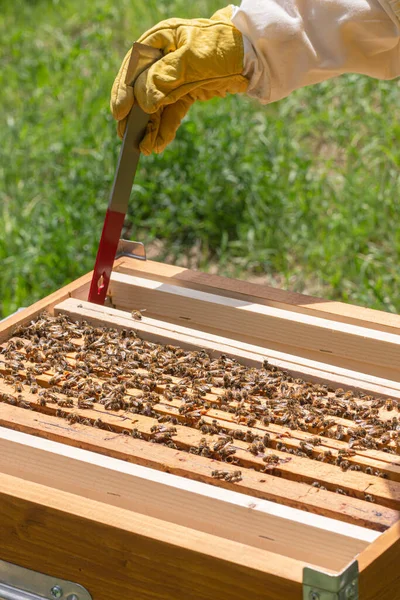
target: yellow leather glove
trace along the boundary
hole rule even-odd
[[[174,139],[181,121],[195,100],[207,100],[215,96],[223,97],[228,93],[244,93],[248,86],[248,80],[242,75],[243,67],[243,45],[242,34],[235,28],[230,19],[233,11],[231,6],[217,12],[209,19],[196,19],[192,20],[170,19],[161,22],[140,37],[139,42],[162,50],[164,56],[138,77],[133,89],[124,83],[130,56],[130,50],[125,57],[113,86],[111,96],[111,110],[114,117],[118,122],[118,133],[121,138],[125,129],[126,119],[135,99],[143,110],[151,115],[148,127],[140,148],[144,154],[159,153]]]

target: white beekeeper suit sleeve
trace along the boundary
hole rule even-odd
[[[276,101],[287,96],[294,90],[346,73],[358,73],[381,79],[391,79],[400,75],[400,0],[243,0],[240,7],[234,7],[232,22],[242,34],[244,43],[244,74],[250,81],[247,93],[264,104]]]

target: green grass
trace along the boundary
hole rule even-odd
[[[184,262],[243,278],[260,276],[287,288],[392,311],[400,312],[400,207],[399,203],[400,125],[400,91],[398,82],[379,82],[362,77],[350,76],[299,91],[280,103],[264,107],[239,96],[194,106],[172,145],[161,156],[142,159],[131,202],[126,234],[158,250],[158,258]],[[0,314],[4,315],[45,295],[92,268],[119,148],[108,106],[110,87],[125,51],[138,34],[164,17],[209,16],[221,3],[199,0],[188,7],[186,0],[119,0],[77,1],[16,0],[2,5],[0,26]]]

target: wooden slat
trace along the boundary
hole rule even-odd
[[[68,284],[51,294],[6,319],[0,323],[0,343],[4,341],[10,337],[14,329],[27,323],[44,311],[52,314],[54,306],[59,303],[68,298],[73,298],[81,300],[87,300],[89,289],[93,273],[92,271]],[[114,268],[117,269],[126,260],[121,258],[114,261]]]
[[[386,474],[388,478],[394,481],[400,482],[400,466],[398,457],[390,454],[378,451],[360,449],[356,451],[355,455],[346,457],[349,463],[361,466],[362,468],[369,467]],[[296,449],[301,449],[301,442],[309,440],[310,434],[296,430],[285,429],[284,427],[271,424],[268,427],[258,423],[249,430],[262,436],[267,432],[270,437],[270,447],[275,448],[279,442],[283,443],[287,448]],[[221,428],[233,430],[240,430],[244,432],[249,431],[248,427],[233,422],[228,416],[232,417],[231,413],[224,413],[224,418],[216,411],[210,410],[209,413],[202,418],[206,423],[211,424],[216,423]],[[312,447],[314,456],[322,456],[328,448],[334,457],[338,456],[339,450],[343,450],[349,446],[346,443],[322,436],[319,436],[321,440],[321,445]],[[162,412],[157,406],[155,410]],[[165,405],[165,409],[169,408]]]
[[[150,338],[154,341],[160,341],[153,337],[152,330],[156,336],[163,324],[157,327],[158,322],[145,317],[139,322],[133,320],[122,313],[113,309],[102,309],[104,313],[95,312],[94,325],[111,325],[117,328],[132,329],[138,330],[140,335],[145,338],[150,334]],[[393,479],[397,480],[398,460],[396,456],[375,450],[357,449],[357,457],[353,460],[359,465],[364,461],[357,462],[359,454],[372,459],[371,464],[376,469],[375,460],[381,460],[386,463],[390,463],[395,467],[392,471]],[[92,308],[85,306],[81,307],[72,301],[67,301],[54,310],[68,314],[72,319],[79,320],[85,319],[91,321]],[[165,414],[170,414],[179,418],[178,409],[180,405],[175,400],[156,409]],[[340,450],[346,448],[345,444],[330,438],[322,437],[322,445]],[[283,434],[285,429],[275,425],[267,427],[258,424],[257,427],[270,432],[273,426],[275,434]],[[219,414],[211,410],[208,414],[231,421],[235,418],[230,414]],[[307,437],[305,432],[290,432],[290,436],[303,440]],[[337,422],[352,427],[354,422],[336,418]],[[381,419],[391,418],[392,412],[381,411]],[[173,340],[174,331],[171,329],[171,338],[163,339],[167,344]],[[242,358],[240,352],[235,355],[232,351],[231,356],[240,360]],[[218,402],[210,393],[207,397],[210,401]],[[390,472],[383,468],[381,469],[391,477]],[[356,400],[357,403],[364,404],[363,401]],[[392,442],[388,444],[394,447]],[[153,327],[149,322],[154,323]],[[310,432],[315,432],[310,428]]]
[[[72,447],[0,427],[0,468],[3,473],[108,504],[112,507],[122,508],[192,529],[286,556],[334,571],[343,569],[358,554],[380,535],[376,532],[316,515],[311,516],[301,511],[165,473]]]
[[[284,463],[273,470],[288,478],[311,483],[318,481],[329,489],[340,488],[364,500],[365,492],[373,496],[379,503],[397,509],[400,501],[400,485],[397,491],[398,484],[378,479],[372,475],[365,475],[361,473],[355,473],[351,471],[344,473],[338,467],[321,462],[315,463],[308,459],[290,456],[288,464]],[[133,418],[129,413],[110,414],[101,405],[92,410],[76,408],[63,409],[65,414],[74,414],[93,422],[100,417],[104,422],[120,431],[125,430],[131,431],[135,427],[147,438],[152,437],[150,429],[157,422],[152,418],[137,415]],[[177,426],[178,435],[174,438],[174,442],[183,449],[188,450],[193,446],[198,446],[202,437],[206,438],[211,445],[217,441],[217,436],[204,436],[200,431],[186,427]],[[248,444],[235,439],[234,445],[238,450],[235,456],[242,465],[259,469],[264,466],[262,459],[254,456],[247,451]],[[213,409],[208,409],[207,413],[210,417],[219,419],[223,426],[234,429],[248,430],[248,427],[241,427],[234,424],[230,413]],[[17,404],[18,395],[9,384],[0,381],[0,391],[13,398]],[[396,464],[391,468],[387,465],[382,465],[382,472],[389,473],[395,481],[399,481],[400,469]],[[31,407],[37,408],[37,396],[24,391],[23,398]],[[287,454],[269,448],[264,455],[274,454],[283,460],[287,459]],[[37,382],[47,384],[53,374],[37,376]],[[52,414],[56,413],[57,407],[48,406],[42,411]],[[261,431],[254,430],[256,434],[266,430],[258,421],[257,426]],[[377,461],[371,461],[369,464],[378,469]],[[164,410],[170,414],[179,414],[179,412]],[[182,405],[181,401],[170,402],[178,405]],[[327,450],[321,449],[318,453],[322,454]],[[351,421],[341,421],[353,425]],[[64,398],[60,393],[60,401]],[[300,448],[300,442],[295,447]]]
[[[400,510],[400,483],[390,482],[373,476],[351,471],[344,473],[336,466],[321,462],[317,462],[291,455],[271,449],[265,449],[264,456],[277,455],[282,461],[289,460],[270,470],[273,475],[281,476],[285,480],[292,480],[311,484],[317,480],[328,489],[335,491],[336,487],[342,489],[351,495],[363,500],[366,493],[370,494],[379,504],[396,510]],[[108,413],[101,405],[95,409],[63,408],[63,412],[67,415],[78,415],[81,419],[93,422],[100,418],[103,423],[118,432],[138,430],[144,439],[151,440],[154,436],[150,429],[158,422],[154,418],[128,413]],[[218,436],[214,435],[202,434],[199,430],[177,425],[177,435],[172,438],[179,449],[187,451],[198,446],[203,437],[211,446],[218,441]],[[235,456],[243,467],[262,469],[265,465],[261,457],[254,456],[247,450],[248,444],[235,439],[233,445],[237,449]],[[14,397],[16,403],[18,394],[12,392],[12,388],[0,380],[0,391]],[[34,395],[24,392],[24,402],[33,407],[37,407],[37,399]],[[57,406],[39,407],[46,414],[55,415],[58,410]],[[223,463],[220,467],[226,468]]]
[[[400,336],[353,325],[333,322],[329,320],[257,304],[251,304],[243,301],[197,291],[118,273],[113,273],[110,284],[110,292],[113,304],[118,308],[129,310],[144,307],[150,316],[179,323],[190,324],[191,328],[217,334],[313,360],[323,360],[330,364],[400,381]]]
[[[302,450],[301,443],[309,440],[310,434],[317,433],[310,428],[310,432],[292,430],[276,424],[263,425],[259,420],[251,427],[241,425],[236,422],[232,413],[214,409],[207,409],[202,418],[210,424],[216,423],[222,431],[231,430],[251,431],[256,435],[263,435],[267,432],[270,437],[270,447],[275,449],[278,443],[284,443],[287,448]],[[354,455],[347,457],[348,463],[358,465],[364,469],[369,466],[375,472],[385,474],[389,480],[400,482],[400,471],[399,458],[395,455],[380,451],[359,448]],[[314,447],[313,453],[315,457],[324,455],[328,448],[332,452],[333,459],[337,457],[340,450],[348,449],[348,444],[319,433],[320,445]],[[184,424],[186,418],[179,412],[179,408],[183,405],[183,401],[175,400],[168,401],[159,393],[160,403],[152,407],[158,414],[173,416]],[[36,376],[37,384],[47,388],[55,371],[48,371],[44,374]],[[83,411],[75,408],[71,408],[64,412],[80,414],[83,419],[91,416],[93,420],[98,417],[97,411]],[[0,391],[14,397],[16,403],[18,395],[10,385],[0,382]],[[33,408],[37,408],[37,396],[27,395],[25,390],[24,395],[25,401]],[[141,392],[132,388],[126,391],[125,399],[128,400]],[[8,373],[6,364],[0,360],[0,373]],[[214,394],[206,394],[211,402],[218,402],[218,396]],[[354,426],[354,422],[341,419],[336,419],[347,426]],[[92,381],[101,383],[107,380],[92,377]],[[156,389],[161,393],[166,386],[158,384]],[[20,370],[20,380],[25,378],[27,372]],[[61,392],[56,396],[61,400],[67,399]],[[55,414],[56,408],[49,408],[50,414]],[[74,359],[68,359],[71,365],[75,364]],[[179,377],[171,379],[178,381]],[[56,386],[61,387],[60,381]],[[32,366],[30,362],[24,364]],[[139,369],[145,373],[145,369]]]
[[[167,388],[166,384],[157,383],[156,390],[160,395],[160,403],[165,403],[167,407],[173,408],[170,414],[182,419],[178,409],[184,405],[184,401],[174,399],[167,402],[162,395]],[[203,395],[203,400],[213,404],[221,405],[224,388],[211,387],[211,392]],[[333,415],[329,417],[333,424],[328,430],[336,431],[335,423],[347,429],[355,426],[354,421]],[[37,382],[48,388],[51,377],[55,375],[55,371],[48,367],[43,374],[36,377]],[[207,414],[211,414],[218,418],[233,422],[235,418],[233,414],[225,411],[216,411],[208,408]],[[13,337],[9,341],[21,343],[22,347],[14,351],[16,356],[23,357],[27,355],[24,347],[29,341],[23,338]],[[382,408],[377,412],[381,421],[392,420],[393,412]],[[76,363],[76,352],[70,352],[65,355],[66,362],[74,369]],[[330,391],[326,397],[318,398],[320,407],[329,406],[329,399],[333,395]],[[8,361],[0,359],[0,373],[7,374],[9,370]],[[92,376],[92,381],[103,383],[107,380],[107,375],[99,369],[100,377]],[[370,401],[366,401],[355,398],[354,403],[361,407],[366,409],[370,408]],[[83,339],[70,339],[69,343],[76,346],[77,352],[82,347]],[[127,399],[140,393],[140,389],[132,388],[126,391]],[[145,377],[150,375],[148,370],[140,368],[132,371]],[[265,405],[266,399],[261,396],[257,396],[257,408]],[[168,376],[171,381],[178,384],[182,382],[182,378],[172,376]],[[249,402],[241,404],[253,412],[255,407]],[[22,363],[27,367],[34,367],[35,363],[26,360]],[[226,404],[234,409],[239,404],[235,401],[231,401]],[[21,379],[26,377],[26,371],[21,370],[17,373]],[[319,433],[317,428],[310,425],[308,430],[312,433]],[[390,461],[385,453],[381,453],[380,458],[386,462]],[[344,428],[343,439],[348,440],[350,436]],[[397,448],[393,441],[385,445],[392,448]],[[7,343],[0,344],[0,348],[7,349]],[[186,394],[192,395],[190,385]],[[281,427],[277,433],[281,433],[285,430]],[[259,424],[256,426],[269,431]],[[59,381],[57,386],[62,387]],[[332,440],[333,445],[337,440]]]
[[[400,560],[400,522],[397,522],[377,540],[374,542],[359,555],[358,560],[360,573],[359,580],[359,589],[360,599],[365,600],[392,600],[400,598],[400,572],[399,568]]]
[[[69,425],[65,420],[4,404],[0,404],[0,426],[31,434],[103,454],[159,470],[229,489],[236,490],[249,495],[284,504],[291,507],[314,512],[320,515],[339,519],[345,522],[370,528],[379,531],[383,531],[397,521],[400,515],[398,511],[320,489],[294,481],[288,481],[271,475],[261,474],[249,469],[242,469],[244,480],[234,483],[213,478],[212,471],[220,467],[221,462],[144,441],[79,424]],[[224,465],[224,469],[235,470],[231,465]]]
[[[212,387],[210,392],[203,395],[203,400],[213,404],[221,405],[225,389]],[[161,394],[160,403],[165,403],[169,406],[177,409],[179,414],[179,408],[183,406],[184,401],[175,399],[167,402],[162,395],[168,386],[164,384],[157,383],[155,390]],[[76,366],[76,354],[80,350],[82,343],[82,339],[69,340],[69,342],[76,346],[77,352],[70,352],[65,355],[66,362],[73,368]],[[354,421],[333,415],[329,415],[329,419],[334,425],[328,429],[335,431],[335,424],[340,425],[345,428],[351,428],[355,426]],[[55,375],[55,371],[47,367],[43,374],[37,376],[37,382],[46,387],[49,385],[50,378]],[[242,403],[241,406],[246,407],[252,412],[259,407],[260,408],[266,405],[266,399],[257,394],[257,407],[252,406],[251,401]],[[391,420],[393,416],[393,410],[389,411],[384,408],[378,410],[377,415],[381,421]],[[318,399],[320,408],[329,407],[329,399],[335,395],[329,391],[326,397],[322,397]],[[6,374],[10,372],[10,367],[8,361],[0,358],[0,373]],[[362,400],[356,398],[352,401],[361,408],[367,409],[370,408],[371,402]],[[100,377],[92,376],[92,380],[96,382],[101,381],[106,381],[108,374],[104,373],[100,368],[98,372]],[[131,370],[131,372],[144,376],[150,376],[149,370],[141,368]],[[229,421],[234,421],[234,416],[230,413],[223,414],[215,413],[216,417],[223,418]],[[132,388],[126,391],[127,396],[136,396],[141,390]],[[24,347],[14,351],[16,356],[22,357],[27,356]],[[26,346],[27,340],[22,338],[12,337],[9,342],[16,341]],[[172,376],[168,376],[171,381],[177,384],[182,383],[182,378]],[[22,364],[27,367],[33,367],[37,364],[25,359]],[[234,408],[238,406],[238,401],[230,401],[226,403],[229,407]],[[17,374],[23,379],[26,375],[26,371],[22,369]],[[310,424],[309,431],[313,433],[319,431]],[[344,429],[344,440],[350,437]],[[0,348],[7,348],[7,343],[0,344]],[[192,392],[189,385],[187,393],[190,396]],[[389,442],[389,446],[396,447],[393,442]]]
[[[0,323],[0,343],[9,338],[16,327],[26,324],[44,311],[51,312],[54,306],[67,298],[73,297],[86,300],[92,276],[92,273],[89,273],[80,278],[41,300],[22,310]]]
[[[152,261],[140,261],[124,257],[119,265],[114,268],[118,272],[150,279],[157,279],[161,282],[201,291],[271,306],[282,309],[341,322],[362,326],[392,333],[400,334],[400,316],[382,311],[306,295],[271,287],[267,285],[254,283],[191,270],[186,268]]]
[[[73,320],[85,320],[95,325],[105,326],[110,325],[118,329],[132,329],[138,332],[141,337],[155,342],[172,343],[183,346],[186,340],[191,340],[190,348],[202,349],[207,346],[207,340],[191,337],[192,330],[180,327],[177,333],[174,328],[178,326],[163,330],[164,323],[145,317],[140,321],[136,321],[121,311],[113,309],[100,309],[93,308],[85,303],[69,300],[55,307],[56,314],[66,314]],[[241,349],[234,350],[224,345],[219,344],[215,341],[216,337],[209,345],[209,349],[219,348],[219,352],[232,357],[243,363],[249,362],[251,366],[261,367],[265,356],[260,354],[260,360],[256,359],[258,348],[254,348],[252,353],[248,352],[244,353]],[[376,460],[387,462],[397,463],[398,459],[392,455],[374,450],[365,450],[357,451]],[[168,411],[168,405],[171,410],[169,414],[179,417],[178,410],[180,405],[173,401],[167,403],[164,411]],[[332,416],[332,420],[347,427],[354,427],[354,422]],[[391,412],[380,410],[380,417],[384,420],[392,416]],[[328,445],[332,444],[337,449],[341,449],[334,440],[325,439],[324,443]],[[376,386],[376,392],[380,392],[384,395],[388,388]],[[217,397],[212,398],[212,394],[208,394],[206,399],[218,403]],[[368,402],[360,401],[356,399],[356,403],[368,406]],[[232,421],[233,415],[221,417]],[[187,332],[182,340],[182,330]],[[394,448],[393,442],[388,443]],[[217,418],[222,415],[214,414]],[[311,432],[315,431],[310,427]],[[282,430],[275,433],[282,433]],[[352,383],[356,383],[353,378]]]
[[[276,467],[271,469],[271,473],[280,477],[284,480],[298,481],[311,484],[316,480],[328,489],[334,491],[339,488],[347,492],[353,497],[364,499],[366,493],[371,494],[379,505],[387,506],[396,510],[400,510],[400,484],[362,473],[349,471],[343,473],[339,467],[326,463],[287,454],[276,450],[265,449],[263,454],[267,457],[273,455],[278,457],[282,461],[289,461],[279,463]],[[203,434],[195,429],[176,425],[177,434],[172,439],[178,448],[188,451],[193,447],[198,447],[201,439],[205,439],[211,446],[219,440],[217,435]],[[261,456],[254,456],[247,450],[248,444],[235,439],[232,444],[236,449],[235,458],[239,461],[240,467],[262,469],[265,465]],[[125,428],[130,432],[134,427],[143,435],[144,439],[150,440],[155,436],[151,433],[151,429],[158,421],[142,415],[134,415],[130,424],[120,422],[119,428]],[[107,416],[101,419],[106,423],[108,422]],[[219,468],[226,468],[222,463]],[[128,416],[123,414],[123,418]]]
[[[167,385],[158,383],[156,389],[160,396],[160,402],[177,411],[171,410],[172,415],[180,416],[179,409],[185,404],[183,400],[172,400],[166,401],[162,394],[167,389]],[[328,429],[334,431],[336,430],[336,425],[345,428],[354,428],[355,424],[353,420],[347,419],[335,415],[329,416],[329,420],[333,423]],[[222,397],[225,389],[213,387],[211,392],[202,396],[203,400],[213,404],[221,405]],[[36,376],[36,382],[45,387],[49,387],[51,378],[55,375],[55,371],[49,367],[42,374]],[[208,413],[225,420],[234,421],[234,414],[225,411],[219,412],[214,409],[207,409]],[[256,409],[265,406],[267,400],[257,395],[257,407],[252,406],[250,402],[240,404],[256,414]],[[76,364],[76,351],[65,354],[66,363],[73,369]],[[12,371],[7,360],[0,359],[0,373],[6,375]],[[378,414],[381,421],[392,420],[393,413],[381,408]],[[90,378],[95,382],[106,382],[108,376],[100,367],[98,371],[99,377],[93,376]],[[22,368],[18,371],[14,370],[14,374],[21,380],[26,377],[27,371]],[[126,393],[127,399],[140,393],[140,389],[130,388]],[[320,407],[329,406],[330,393],[326,398],[319,398]],[[146,369],[133,369],[134,373],[144,376],[151,375]],[[354,402],[365,409],[369,407],[370,402],[361,401],[356,399]],[[36,363],[25,360],[21,364],[28,368],[35,367]],[[230,401],[226,405],[234,409],[239,405],[237,401]],[[14,351],[17,356],[25,356],[25,350],[22,348]],[[173,383],[182,383],[182,378],[169,376]],[[308,430],[312,433],[319,433],[317,429],[311,423]],[[69,340],[75,344],[78,352],[80,347],[79,340]],[[24,344],[26,339],[13,337],[9,341],[17,340]],[[349,436],[344,428],[343,439],[348,440]],[[395,442],[389,442],[386,446],[396,448]],[[7,344],[2,344],[0,348],[5,348]],[[187,392],[190,397],[191,393],[190,387]],[[55,385],[61,387],[60,381]]]
[[[219,387],[211,386],[210,392],[201,396],[206,400],[212,403],[220,404],[225,391],[224,387]],[[383,421],[392,419],[393,415],[393,410],[388,410],[383,407],[378,410],[379,419]],[[351,399],[357,406],[367,409],[371,407],[371,401],[360,399],[357,396]],[[332,415],[332,420],[343,426],[354,427],[353,421]],[[320,406],[329,406],[330,399],[335,397],[334,392],[328,392],[326,396],[318,398]],[[76,353],[70,352],[65,355],[67,360],[71,366],[75,366],[76,362]],[[70,339],[69,342],[79,351],[84,343],[82,338],[80,339]],[[22,338],[12,337],[9,341],[17,341],[25,346],[29,341]],[[133,371],[144,376],[150,375],[149,370],[140,368]],[[174,383],[178,384],[182,382],[182,378],[174,376],[168,375],[169,379]],[[265,405],[265,399],[261,394],[257,394],[257,400],[261,405]],[[162,393],[168,387],[164,384],[157,384],[157,390]],[[24,355],[25,350],[23,347],[15,351],[19,354]],[[105,319],[103,323],[106,326],[110,326],[113,322]],[[237,402],[232,401],[227,404],[233,407],[237,406]],[[8,344],[0,344],[0,348],[6,348]],[[250,403],[245,402],[242,406],[248,406],[250,409]],[[45,373],[54,374],[54,371],[48,370]],[[293,383],[288,383],[289,388],[296,385]],[[171,337],[168,342],[176,341]],[[159,322],[153,323],[157,328]],[[132,326],[132,319],[128,322]],[[192,393],[189,388],[188,393]]]
[[[142,338],[156,343],[167,344],[172,343],[188,350],[203,348],[211,352],[214,357],[222,354],[235,358],[243,364],[252,367],[262,367],[263,361],[267,358],[269,363],[287,371],[293,375],[315,382],[327,382],[334,387],[343,387],[366,391],[381,396],[400,398],[400,386],[399,382],[362,373],[291,355],[205,332],[155,319],[144,316],[141,321],[134,320],[127,311],[93,305],[87,302],[69,299],[56,306],[54,310],[55,314],[64,314],[77,321],[85,320],[95,326],[105,326],[109,325],[119,330],[124,329],[133,329],[139,332]]]
[[[218,426],[223,433],[229,430],[251,431],[256,435],[263,435],[267,432],[270,437],[270,448],[276,448],[279,443],[283,443],[288,449],[302,450],[301,444],[310,438],[310,433],[288,429],[282,426],[272,424],[264,425],[258,420],[252,428],[235,423],[233,414],[228,412],[209,408],[202,417],[204,421]],[[385,474],[389,480],[400,482],[400,468],[398,456],[381,451],[364,449],[358,449],[353,456],[346,457],[350,464],[358,465],[364,470],[367,466],[373,470],[373,474],[378,473]],[[329,448],[334,460],[338,455],[340,450],[348,449],[348,444],[320,434],[320,445],[314,446],[313,455],[324,459],[324,455]],[[179,408],[183,403],[177,400],[166,402],[164,398],[160,393],[160,403],[152,407],[158,414],[173,416],[183,423],[186,419],[179,412]],[[94,421],[99,415],[98,409],[91,411],[76,409],[76,400],[75,407],[65,410],[65,414],[79,414],[82,419],[90,419]],[[18,395],[10,385],[0,382],[0,391],[13,397],[16,404]],[[54,373],[50,372],[36,377],[37,383],[45,387],[49,387],[49,382]],[[37,409],[37,397],[29,394],[24,391],[24,401],[32,407]],[[126,400],[137,395],[141,391],[132,389],[127,391]],[[116,414],[117,419],[112,422],[119,427],[121,415]],[[63,393],[55,394],[61,401],[66,399]],[[56,414],[56,407],[46,409],[51,414]],[[101,382],[105,381],[91,376],[92,381]],[[0,373],[4,370],[4,363],[0,362]],[[237,442],[240,447],[247,448],[247,444],[243,445]],[[21,370],[21,380],[26,375]],[[315,480],[309,473],[308,479]],[[112,424],[106,417],[105,422]],[[313,472],[313,467],[310,463],[309,467]],[[333,483],[328,476],[328,483]],[[260,465],[258,460],[254,465]],[[121,418],[126,419],[123,413]],[[345,423],[353,425],[350,421]],[[108,417],[112,413],[106,413]],[[277,453],[283,457],[283,453]]]
[[[94,600],[119,600],[126,597],[147,600],[226,600],[248,600],[249,596],[263,600],[301,600],[302,562],[228,540],[115,507],[111,511],[109,505],[0,473],[0,555],[3,560],[34,570],[77,582],[88,589]]]

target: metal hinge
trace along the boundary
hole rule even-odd
[[[358,562],[354,561],[340,573],[332,575],[306,566],[303,571],[303,600],[359,600],[358,581]]]
[[[92,600],[90,594],[85,588],[78,584],[57,578],[52,577],[0,560],[0,600]]]
[[[140,242],[132,241],[128,240],[120,239],[118,245],[116,254],[116,258],[125,257],[135,258],[141,260],[146,260],[146,254],[144,245]]]

